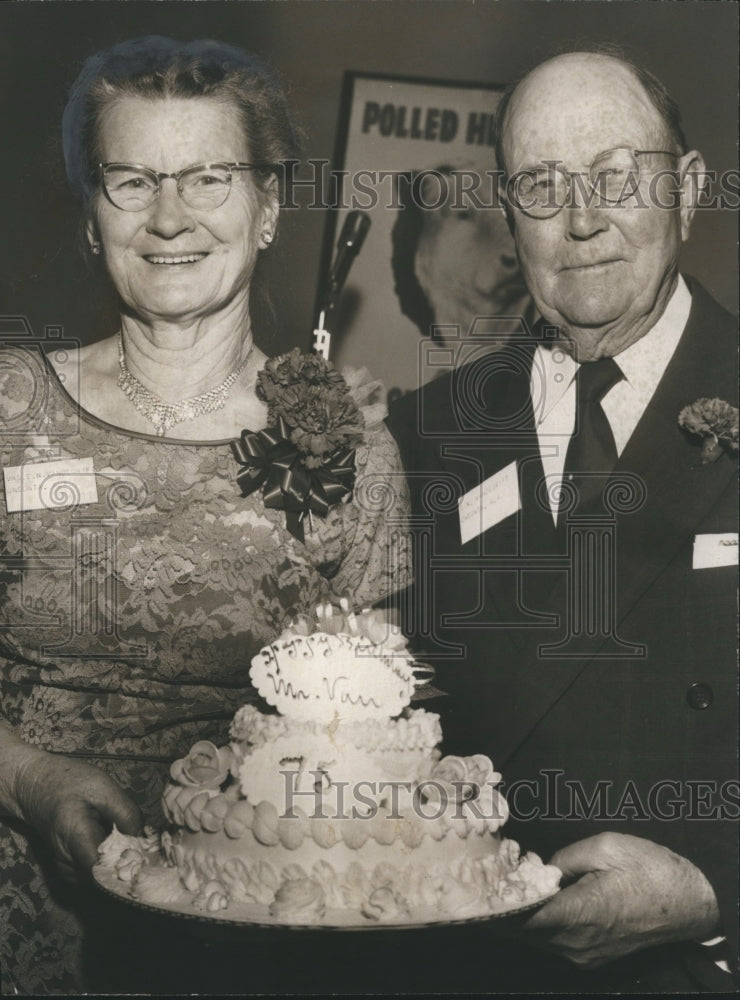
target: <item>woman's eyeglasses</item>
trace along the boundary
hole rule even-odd
[[[233,172],[254,170],[274,173],[276,165],[216,162],[190,166],[174,173],[159,172],[139,164],[111,163],[98,164],[105,193],[112,204],[123,211],[138,212],[150,207],[159,196],[162,180],[175,179],[179,194],[185,204],[194,209],[207,210],[218,208],[226,201],[230,192]]]

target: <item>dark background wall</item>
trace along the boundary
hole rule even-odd
[[[0,193],[4,234],[0,248],[0,314],[25,314],[38,334],[46,324],[62,324],[67,334],[89,341],[111,332],[112,313],[76,250],[76,208],[64,182],[59,125],[67,89],[87,55],[127,37],[158,32],[183,38],[214,37],[250,48],[269,60],[288,85],[295,110],[309,136],[306,156],[332,157],[342,75],[345,69],[505,84],[539,58],[579,43],[614,40],[664,80],[681,106],[690,144],[702,150],[709,168],[720,172],[736,168],[737,112],[738,6],[732,3],[686,2],[494,2],[389,0],[385,2],[307,0],[276,2],[25,2],[0,4]],[[297,343],[309,346],[326,213],[306,210],[287,214],[271,271],[275,323],[262,323],[258,336],[271,353]],[[697,276],[730,310],[737,311],[737,214],[727,210],[700,212],[684,261],[684,269]]]

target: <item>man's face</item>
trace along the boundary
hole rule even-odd
[[[548,219],[535,219],[514,208],[514,236],[525,279],[543,319],[560,327],[580,361],[616,354],[648,332],[661,315],[675,286],[681,242],[687,237],[691,213],[684,208],[662,208],[650,194],[650,180],[656,172],[678,170],[683,175],[692,153],[683,158],[663,156],[638,157],[642,174],[639,193],[618,205],[588,205],[575,186],[563,210]],[[619,147],[644,150],[671,149],[661,118],[632,72],[611,57],[582,53],[557,57],[532,72],[518,88],[510,106],[504,137],[505,160],[508,174],[541,166],[544,161],[558,161],[567,172],[586,172],[598,153]],[[678,182],[665,175],[658,189],[661,203],[669,206]]]

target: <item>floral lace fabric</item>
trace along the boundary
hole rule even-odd
[[[259,492],[242,499],[236,484],[237,467],[228,442],[192,443],[121,431],[79,410],[37,350],[9,348],[0,354],[0,464],[25,482],[41,469],[46,507],[13,511],[13,488],[0,496],[0,713],[26,741],[55,753],[72,754],[104,768],[137,799],[148,822],[159,822],[159,800],[169,764],[198,739],[223,740],[237,707],[256,699],[248,678],[251,657],[299,612],[310,612],[318,602],[347,595],[357,608],[375,603],[408,583],[407,494],[395,446],[382,421],[383,407],[369,404],[373,387],[355,372],[347,377],[365,419],[364,441],[356,452],[357,478],[352,502],[332,508],[325,520],[314,517],[301,544],[286,530],[282,511],[265,509]],[[22,831],[0,825],[0,932],[0,964],[5,978],[23,992],[75,992],[79,925],[74,914],[54,903]],[[79,462],[91,459],[94,477]]]

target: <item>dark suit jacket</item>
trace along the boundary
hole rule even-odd
[[[729,938],[737,941],[737,790],[736,567],[692,569],[695,535],[737,531],[737,459],[726,454],[712,464],[701,464],[699,443],[678,427],[678,411],[701,396],[735,401],[737,381],[736,321],[692,281],[692,310],[676,352],[617,464],[608,501],[585,520],[577,511],[556,531],[546,505],[535,498],[543,476],[529,387],[535,339],[548,337],[546,330],[458,370],[401,399],[388,418],[408,472],[417,540],[415,593],[406,606],[408,628],[436,668],[438,685],[450,694],[442,709],[447,752],[487,752],[504,776],[513,815],[504,832],[546,857],[563,845],[608,829],[649,838],[692,860],[714,885]],[[518,472],[522,509],[462,545],[456,499],[514,462]],[[594,983],[607,988],[649,988],[635,962],[621,962]],[[658,988],[723,988],[694,970],[686,981],[658,977]]]

